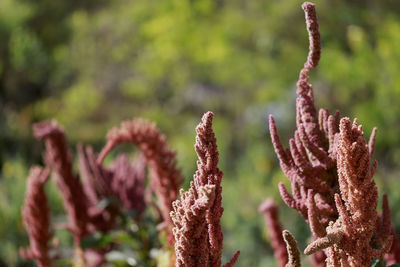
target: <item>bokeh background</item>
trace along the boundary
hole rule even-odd
[[[258,214],[257,207],[265,197],[273,197],[281,207],[281,221],[296,236],[302,249],[306,246],[310,232],[298,214],[282,204],[277,188],[278,181],[287,182],[274,155],[267,128],[268,113],[274,115],[285,144],[295,129],[295,83],[307,54],[308,42],[301,2],[296,0],[162,0],[84,0],[80,1],[58,0],[0,0],[0,265],[19,266],[28,265],[18,255],[18,247],[28,243],[20,214],[28,169],[33,164],[41,164],[42,144],[32,138],[31,126],[33,122],[54,118],[65,127],[70,146],[74,151],[77,143],[92,144],[98,151],[104,143],[107,129],[125,119],[143,117],[154,121],[167,136],[170,146],[177,151],[180,167],[184,174],[186,188],[195,170],[194,130],[203,113],[211,109],[215,114],[215,130],[220,151],[220,165],[225,174],[223,184],[223,204],[224,254],[227,259],[239,248],[242,252],[237,266],[274,266],[271,247],[268,243],[262,215]],[[376,180],[380,194],[388,192],[394,224],[400,231],[400,182],[400,74],[400,2],[392,0],[315,1],[319,18],[323,49],[320,66],[311,73],[317,106],[341,110],[343,115],[358,118],[368,137],[374,125],[378,127],[376,154],[379,164]],[[48,188],[54,216],[63,213],[63,207],[52,184]]]

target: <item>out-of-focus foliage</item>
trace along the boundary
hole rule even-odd
[[[1,0],[0,5],[0,159],[2,173],[0,179],[0,240],[0,259],[13,265],[18,262],[17,247],[27,242],[21,221],[20,208],[23,200],[25,179],[29,165],[40,162],[40,145],[32,140],[30,127],[33,121],[55,118],[66,127],[71,146],[79,140],[99,148],[103,144],[106,129],[124,119],[139,116],[155,121],[167,136],[171,145],[178,153],[179,165],[183,170],[187,183],[195,171],[194,129],[204,111],[211,110],[216,114],[215,129],[220,150],[221,168],[225,173],[223,184],[223,228],[225,232],[225,258],[229,259],[237,248],[242,252],[237,266],[273,266],[271,249],[267,242],[262,217],[256,210],[263,197],[272,196],[281,203],[277,190],[278,181],[288,182],[280,170],[267,133],[266,120],[269,113],[275,114],[280,134],[290,136],[294,128],[295,83],[307,53],[308,44],[303,12],[298,1],[191,0],[139,1],[128,0],[98,1]],[[376,155],[380,165],[376,178],[380,191],[388,193],[396,225],[400,228],[400,195],[398,177],[400,173],[400,104],[400,49],[400,3],[396,1],[354,1],[316,1],[322,37],[322,58],[319,68],[311,74],[318,107],[341,110],[344,115],[358,118],[368,135],[374,125],[378,127]],[[294,234],[303,249],[309,234],[299,215],[282,206],[281,215],[284,226]],[[55,215],[62,213],[62,206],[56,199],[53,209]],[[52,198],[57,199],[53,190]]]

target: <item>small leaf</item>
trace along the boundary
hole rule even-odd
[[[81,242],[81,247],[85,249],[86,248],[102,248],[106,246],[108,244],[113,242],[113,237],[108,235],[103,234],[99,232],[96,232],[84,238]]]
[[[370,267],[383,267],[382,262],[381,264],[380,259],[373,259],[371,262]]]
[[[118,204],[117,205],[120,203],[118,199],[114,197],[107,197],[109,198],[105,198],[101,200],[97,203],[97,206],[101,209],[105,209],[114,204]]]
[[[136,240],[131,236],[127,233],[122,231],[114,231],[112,234],[114,241],[115,242],[121,244],[129,244],[135,242]]]

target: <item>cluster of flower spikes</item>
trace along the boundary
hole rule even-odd
[[[335,135],[339,130],[339,125],[340,115],[337,110],[332,116],[326,109],[321,109],[318,117],[315,106],[313,93],[311,84],[308,83],[308,74],[312,68],[317,67],[320,57],[321,51],[320,36],[315,8],[313,4],[307,2],[302,5],[305,12],[310,44],[308,57],[303,69],[301,70],[297,84],[297,91],[298,97],[296,101],[296,122],[297,128],[294,134],[294,137],[289,140],[290,149],[285,149],[281,143],[273,117],[270,114],[269,125],[271,138],[282,169],[291,182],[292,195],[288,192],[283,183],[279,183],[279,190],[284,201],[288,206],[297,210],[307,221],[308,217],[308,200],[309,190],[312,190],[320,217],[321,224],[326,228],[329,222],[337,219],[338,215],[334,207],[334,195],[338,190],[337,178],[336,143]]]
[[[173,183],[180,184],[181,180],[179,171],[175,167],[175,154],[171,152],[165,142],[165,138],[152,123],[137,119],[136,129],[142,127],[142,129],[130,134],[138,134],[137,139],[140,140],[141,153],[148,157],[140,156],[131,164],[126,155],[119,155],[110,168],[104,167],[101,163],[108,152],[103,154],[102,160],[96,155],[91,147],[78,146],[80,176],[85,178],[83,182],[72,170],[72,156],[68,148],[64,130],[54,121],[47,121],[35,124],[33,128],[35,137],[45,141],[46,149],[44,156],[45,164],[53,169],[56,176],[56,183],[59,189],[70,223],[65,227],[72,232],[74,238],[75,260],[77,265],[98,266],[104,261],[104,255],[110,248],[100,249],[80,249],[80,244],[83,238],[96,231],[106,232],[114,228],[117,217],[120,212],[120,207],[112,204],[102,208],[98,205],[99,201],[107,198],[114,197],[120,201],[125,209],[129,210],[134,209],[139,217],[146,207],[144,192],[146,175],[145,168],[149,158],[158,159],[161,166],[159,173],[165,170],[166,163],[170,168],[166,173],[172,175],[163,179],[175,179]],[[25,215],[24,219],[32,245],[43,241],[48,236],[40,236],[31,228],[38,224],[32,223],[27,223],[30,217]],[[34,209],[32,201],[27,201],[33,196],[28,192],[35,192],[39,190],[30,187],[34,184],[38,185],[38,183],[28,183],[29,188],[26,197],[26,203],[32,204],[27,208]],[[20,250],[23,254],[40,262],[41,258],[34,253],[27,254]],[[35,201],[34,205],[39,206],[43,204]],[[50,253],[42,251],[42,255]],[[158,197],[163,200],[163,195]],[[168,192],[168,196],[174,192]],[[148,135],[150,129],[152,134]]]
[[[323,225],[327,225],[329,221],[337,218],[337,214],[335,210],[331,208],[333,201],[333,195],[337,190],[336,153],[335,136],[339,129],[339,114],[338,110],[334,115],[330,115],[327,109],[321,109],[318,117],[314,102],[312,87],[308,82],[309,77],[307,75],[311,69],[317,66],[320,56],[320,38],[315,10],[314,6],[310,3],[302,4],[306,14],[307,29],[310,37],[310,50],[308,58],[300,74],[297,91],[298,97],[296,101],[296,120],[297,128],[293,138],[289,140],[290,149],[285,149],[280,140],[272,114],[269,123],[271,138],[282,169],[287,177],[290,179],[293,196],[290,195],[282,183],[279,186],[280,192],[284,201],[288,206],[298,210],[301,215],[307,219],[308,208],[307,206],[308,190],[312,189],[317,199],[317,204],[319,211],[322,215]]]
[[[379,258],[388,253],[391,248],[393,237],[391,229],[390,211],[387,196],[383,197],[382,217],[378,216],[376,209],[378,198],[378,191],[375,183],[372,179],[377,165],[375,160],[371,165],[373,149],[365,141],[361,125],[357,125],[356,118],[352,124],[348,118],[342,118],[340,124],[340,130],[337,147],[338,169],[338,178],[340,193],[335,193],[335,202],[339,215],[338,219],[334,222],[330,222],[326,229],[319,225],[318,214],[313,210],[310,214],[309,220],[311,227],[318,238],[306,248],[305,253],[310,254],[316,251],[327,248],[328,259],[327,264],[331,266],[369,266],[373,258]],[[316,207],[312,204],[311,209]]]
[[[88,225],[90,233],[98,231],[105,233],[114,228],[116,223],[117,216],[120,214],[122,207],[126,210],[130,211],[134,210],[138,219],[146,208],[144,192],[145,192],[145,181],[146,177],[145,168],[145,163],[141,155],[137,156],[131,164],[128,157],[124,154],[119,155],[112,163],[111,169],[97,163],[97,156],[92,147],[86,146],[78,145],[79,167],[80,177],[84,178],[82,184],[88,203],[89,208],[88,213],[91,219],[91,224]],[[96,266],[103,262],[105,253],[109,251],[111,247],[109,246],[102,249],[85,249],[85,255],[90,261],[92,266]],[[99,209],[99,203],[105,200],[108,202],[105,209]],[[118,203],[112,200],[118,200]]]
[[[301,71],[297,82],[296,119],[297,128],[293,137],[289,142],[290,149],[285,149],[281,143],[273,117],[270,115],[270,132],[273,145],[283,171],[290,181],[292,194],[290,194],[282,183],[278,184],[282,199],[288,206],[298,211],[310,225],[314,240],[319,239],[327,229],[331,228],[333,223],[340,219],[341,215],[337,197],[342,190],[340,180],[340,172],[338,162],[340,150],[339,145],[340,127],[347,119],[341,119],[338,110],[332,115],[325,109],[320,109],[318,117],[314,102],[312,87],[308,82],[310,70],[316,67],[319,61],[321,49],[317,18],[314,4],[306,2],[301,6],[305,13],[310,45],[308,58]],[[333,261],[332,247],[324,251],[326,255],[320,255],[313,254],[314,265],[319,266],[324,265],[324,257],[329,256],[328,263]],[[372,155],[375,139],[376,129],[374,129],[366,146]],[[345,257],[347,251],[342,249],[340,253]],[[376,208],[376,204],[368,208]],[[316,248],[313,252],[320,251]],[[385,213],[381,216],[385,219]],[[328,238],[333,237],[328,234]]]
[[[134,211],[136,215],[136,219],[140,219],[141,215],[146,207],[145,198],[144,194],[146,177],[145,168],[145,163],[141,155],[137,156],[131,164],[128,158],[125,154],[119,155],[113,162],[110,169],[96,163],[98,157],[90,146],[84,147],[78,144],[79,166],[79,170],[82,178],[85,178],[82,184],[89,204],[89,208],[88,212],[92,222],[89,226],[89,233],[99,231],[105,233],[115,227],[117,217],[123,208],[127,211]],[[98,266],[105,261],[104,256],[113,246],[106,246],[105,248],[99,249],[85,249],[86,264],[93,266]],[[103,201],[108,202],[105,209],[99,209],[99,204]]]
[[[88,201],[93,205],[97,205],[101,200],[112,197],[119,199],[126,210],[134,210],[140,215],[144,210],[146,206],[144,194],[145,190],[145,163],[143,157],[139,154],[131,164],[126,154],[119,155],[113,162],[111,168],[108,168],[97,164],[97,156],[90,146],[84,147],[78,144],[79,166],[80,176],[85,178],[83,185],[85,193],[88,197]],[[114,205],[109,208],[116,208]]]
[[[201,122],[196,129],[197,134],[195,148],[198,156],[197,167],[198,168],[187,192],[180,190],[181,199],[174,202],[171,217],[174,225],[173,232],[175,239],[176,266],[205,267],[217,267],[221,266],[221,258],[223,246],[223,235],[220,224],[220,219],[224,210],[221,205],[222,199],[222,189],[221,184],[223,173],[218,167],[219,156],[217,148],[216,139],[212,128],[213,112],[207,112],[203,117]],[[234,265],[239,255],[239,250],[231,260],[224,267],[230,267]]]
[[[179,188],[182,184],[183,180],[180,170],[176,167],[176,154],[170,150],[166,142],[166,137],[160,133],[155,124],[149,122],[143,119],[136,118],[132,120],[122,122],[120,128],[115,127],[110,130],[107,135],[107,143],[100,153],[96,163],[101,164],[109,152],[116,146],[122,143],[132,143],[136,145],[144,156],[146,164],[150,167],[150,181],[152,190],[156,193],[158,200],[158,206],[163,222],[161,225],[167,233],[169,242],[173,244],[173,239],[171,230],[172,224],[171,219],[169,214],[172,210],[172,202],[177,199]]]

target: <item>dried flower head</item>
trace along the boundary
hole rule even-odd
[[[22,216],[24,224],[29,236],[30,246],[26,250],[20,249],[20,254],[25,258],[34,259],[40,267],[49,267],[51,264],[51,260],[49,256],[49,242],[52,236],[50,229],[50,211],[47,198],[44,189],[45,184],[49,176],[49,170],[36,166],[30,169],[30,173],[27,181],[26,194],[24,206],[22,209]]]

